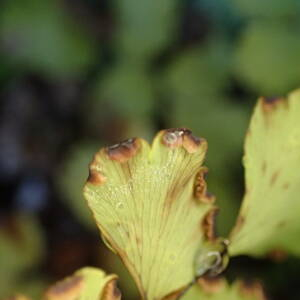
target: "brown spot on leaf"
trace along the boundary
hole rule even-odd
[[[207,192],[206,193],[201,199],[200,199],[202,203],[211,204],[213,204],[214,203],[216,199],[215,195],[211,194],[213,193]]]
[[[114,145],[107,148],[106,149],[107,154],[110,159],[115,160],[121,163],[127,162],[127,161],[137,153],[139,147],[137,138],[133,138],[124,141],[120,143]]]
[[[254,298],[258,300],[266,300],[266,297],[261,283],[257,281],[249,282],[241,282],[241,281],[238,283],[241,294],[246,297],[250,297]]]
[[[206,175],[208,172],[208,168],[204,167],[202,167],[198,173],[197,172],[194,188],[194,197],[201,200],[206,194],[207,192],[207,185],[205,179]]]
[[[103,290],[100,300],[117,300],[121,299],[121,293],[117,286],[117,283],[115,279],[114,279],[107,283]]]
[[[138,237],[134,238],[136,239],[136,243],[137,245],[141,245],[141,239]]]
[[[286,226],[287,225],[286,221],[282,221],[278,223],[277,224],[277,228],[282,228]]]
[[[287,252],[281,249],[275,249],[271,250],[268,254],[268,257],[272,260],[279,263],[285,261],[288,257],[288,256]]]
[[[199,284],[202,290],[206,293],[211,294],[216,293],[220,291],[225,288],[226,284],[226,282],[224,278],[218,277],[201,277],[197,279],[197,284]]]
[[[276,103],[276,102],[281,100],[283,98],[279,97],[275,97],[275,96],[273,97],[265,97],[263,98],[264,102],[271,105]]]
[[[106,177],[102,174],[99,172],[95,170],[90,167],[89,171],[89,175],[87,181],[88,182],[94,185],[99,185],[103,184],[106,180]]]
[[[244,216],[240,215],[237,220],[236,227],[240,227],[244,224],[245,220]]]
[[[204,233],[205,237],[210,241],[214,241],[216,238],[216,234],[215,229],[216,231],[215,220],[217,215],[219,211],[220,210],[216,207],[214,207],[207,213],[202,222],[202,226]]]
[[[250,137],[251,135],[251,130],[249,127],[248,130],[246,132],[246,137]]]
[[[270,184],[271,186],[274,185],[277,180],[278,176],[280,172],[278,170],[276,171],[272,174],[270,181]]]
[[[284,103],[287,104],[288,102],[285,98],[281,97],[276,97],[264,98],[265,97],[261,98],[261,103],[263,111],[266,113],[272,112],[273,110],[277,108],[280,103]]]
[[[290,186],[291,185],[287,182],[288,183],[284,183],[282,187],[283,189],[287,190]]]
[[[162,143],[171,148],[174,148],[182,146],[185,148],[188,153],[193,153],[197,151],[199,147],[200,144],[205,141],[204,139],[196,137],[193,135],[191,130],[184,128],[174,128],[166,130],[165,131],[162,138]]]
[[[82,290],[84,285],[84,281],[82,276],[78,275],[73,275],[75,276],[70,277],[58,282],[47,290],[45,294],[45,299],[48,300],[76,300]]]

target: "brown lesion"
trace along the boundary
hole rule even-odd
[[[193,153],[197,151],[201,143],[207,142],[203,139],[197,137],[192,134],[192,131],[186,128],[171,128],[173,129],[169,129],[162,131],[164,132],[162,138],[162,143],[168,147],[172,148],[176,148],[181,146],[189,153]]]
[[[254,298],[258,300],[265,300],[267,299],[264,292],[262,284],[258,281],[246,282],[239,281],[238,284],[241,295],[245,296],[246,297],[250,297]]]
[[[93,159],[89,165],[89,174],[87,180],[88,183],[95,185],[99,185],[103,184],[106,180],[106,178],[100,171],[100,163],[101,165],[100,158],[101,154],[99,152],[94,155]]]
[[[274,248],[276,249],[271,250],[267,255],[269,258],[275,262],[276,262],[280,263],[285,261],[288,257],[288,253],[285,251],[279,248]]]
[[[262,164],[261,169],[263,176],[266,172],[267,168],[267,164],[265,160],[264,160]]]
[[[201,199],[207,192],[206,176],[208,173],[208,168],[206,167],[202,167],[196,176],[194,188],[194,196],[199,199]]]
[[[281,221],[278,223],[276,225],[277,228],[284,228],[287,224],[287,222],[283,220],[284,221]]]
[[[117,161],[121,163],[124,163],[128,161],[131,157],[135,156],[139,148],[139,143],[137,138],[133,138],[129,139],[119,143],[106,148],[106,152],[109,158],[109,159]]]
[[[209,204],[213,204],[216,200],[216,196],[213,194],[209,192],[206,192],[204,196],[203,194],[203,197],[200,198],[200,200],[202,203]]]
[[[90,167],[89,172],[88,179],[87,177],[87,182],[92,184],[95,185],[99,185],[103,184],[106,180],[106,178],[103,174],[96,170]]]
[[[283,184],[282,188],[285,190],[289,189],[290,185],[288,182],[287,182]]]
[[[142,242],[140,238],[136,236],[135,238],[136,242],[137,245],[140,246],[142,245]]]
[[[120,300],[121,298],[121,293],[117,286],[117,282],[116,279],[112,279],[114,280],[109,281],[105,286],[102,292],[101,296],[99,300]]]
[[[203,203],[210,204],[214,203],[216,198],[215,197],[215,196],[207,191],[207,189],[206,176],[208,172],[208,168],[206,167],[202,167],[198,173],[197,173],[194,186],[194,197]]]
[[[277,171],[273,172],[273,173],[270,179],[270,184],[271,186],[275,184],[277,180],[280,173],[278,169]]]
[[[84,286],[84,280],[83,276],[79,275],[75,275],[73,276],[65,279],[59,282],[58,282],[47,290],[44,296],[44,300],[76,300],[80,294]]]
[[[263,112],[268,113],[273,111],[281,104],[285,104],[287,107],[288,103],[288,102],[286,98],[282,97],[264,97],[260,98],[261,103],[263,111]]]
[[[217,237],[216,232],[216,217],[219,211],[219,208],[215,207],[212,208],[212,209],[208,211],[208,212],[205,216],[202,222],[202,227],[204,234],[205,238],[210,241],[215,241],[216,237]]]
[[[226,285],[226,281],[224,278],[220,277],[201,277],[197,279],[197,283],[205,293],[210,294],[218,293],[224,289],[225,289]]]

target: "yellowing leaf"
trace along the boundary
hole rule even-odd
[[[300,200],[299,196],[300,190],[300,89],[289,95],[288,99],[260,99],[255,109],[246,138],[244,163],[246,175],[246,191],[237,223],[231,235],[231,243],[228,249],[231,255],[249,254],[257,256],[264,255],[275,250],[283,250],[300,256]]]
[[[208,195],[203,175],[207,170],[201,166],[205,155],[207,144],[205,140],[194,137],[188,129],[172,129],[159,132],[155,138],[151,147],[147,142],[141,139],[131,139],[116,145],[102,149],[95,155],[90,167],[90,174],[84,189],[84,194],[92,211],[103,237],[113,250],[120,256],[132,275],[144,300],[160,299],[183,288],[191,282],[195,276],[194,267],[196,252],[200,250],[197,261],[199,268],[199,261],[205,264],[207,270],[198,270],[197,274],[207,271],[212,265],[205,262],[205,253],[210,251],[205,242],[206,238],[214,240],[213,225],[213,197]],[[216,268],[216,257],[209,256],[209,262]]]
[[[63,280],[58,282],[49,288],[46,292],[44,296],[44,300],[112,300],[121,300],[121,295],[119,291],[116,286],[116,282],[117,276],[112,274],[113,275],[106,275],[102,270],[90,267],[86,267],[75,272],[72,276],[68,277]]]
[[[256,282],[247,285],[240,281],[238,281],[231,285],[228,284],[225,279],[207,279],[201,278],[193,285],[181,299],[182,300],[245,300],[266,300],[264,293],[260,284]]]

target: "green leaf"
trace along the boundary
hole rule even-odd
[[[257,256],[264,255],[275,250],[287,251],[296,255],[300,255],[300,203],[299,199],[300,181],[300,89],[289,95],[288,99],[281,98],[267,99],[260,99],[255,109],[246,138],[244,162],[245,168],[246,191],[237,223],[231,235],[231,242],[229,249],[231,255],[247,254]]]
[[[247,285],[240,281],[238,281],[231,285],[228,284],[224,278],[207,279],[201,278],[193,285],[181,299],[182,300],[203,300],[201,299],[210,300],[266,300],[264,293],[260,284],[256,282]]]
[[[86,267],[77,271],[71,276],[64,279],[58,282],[52,286],[46,291],[43,300],[93,300],[97,299],[102,300],[120,300],[121,296],[120,292],[116,286],[116,282],[117,276],[113,274],[107,275],[100,269],[90,267]]]
[[[197,275],[204,273],[212,268],[219,269],[221,255],[215,255],[217,250],[205,240],[209,239],[217,244],[213,232],[213,220],[215,209],[212,203],[214,198],[207,194],[205,182],[203,176],[206,171],[201,165],[205,155],[207,144],[205,140],[194,137],[188,129],[171,129],[159,132],[155,138],[151,147],[147,142],[141,139],[131,139],[110,147],[102,149],[95,155],[90,167],[90,174],[84,190],[84,194],[92,211],[103,236],[112,249],[119,255],[129,270],[135,281],[143,298],[148,300],[160,299],[185,287],[194,279],[195,274],[194,265],[197,251]],[[207,269],[198,266],[201,260]],[[215,252],[211,257],[210,251]]]

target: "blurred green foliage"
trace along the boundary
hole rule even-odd
[[[16,292],[22,292],[37,297],[38,295],[45,286],[42,278],[37,278],[33,276],[28,276],[26,279],[22,278],[24,273],[30,274],[34,268],[40,263],[44,256],[45,250],[44,239],[38,221],[32,216],[20,214],[19,215],[8,217],[2,221],[0,231],[0,276],[1,280],[0,285],[0,297],[7,297]]]
[[[174,36],[174,31],[176,28],[177,11],[179,7],[179,2],[171,0],[156,0],[150,1],[130,0],[125,2],[121,0],[116,0],[115,3],[116,18],[119,25],[115,37],[115,46],[118,51],[118,56],[125,60],[129,60],[131,64],[145,64],[150,59],[156,56],[161,51],[171,43]]]
[[[278,0],[262,0],[264,1],[256,0],[251,1],[243,0],[232,0],[233,5],[238,11],[240,13],[244,16],[268,18],[278,18],[283,17],[281,18],[290,17],[297,17],[299,13],[300,6],[299,1],[295,0],[288,0],[284,1]]]
[[[238,44],[236,52],[236,70],[237,74],[250,88],[258,90],[261,95],[270,96],[275,94],[282,95],[288,90],[297,86],[300,76],[300,69],[294,67],[296,62],[300,60],[300,42],[299,37],[300,33],[299,28],[284,22],[274,21],[264,21],[252,22],[245,31]]]
[[[84,73],[86,68],[93,62],[95,52],[92,46],[91,39],[88,38],[83,29],[78,27],[74,21],[70,19],[66,13],[57,5],[57,1],[20,0],[14,1],[6,1],[1,10],[1,40],[5,54],[12,66],[26,71],[30,70],[40,72],[45,76],[66,76],[71,77],[75,75]]]

